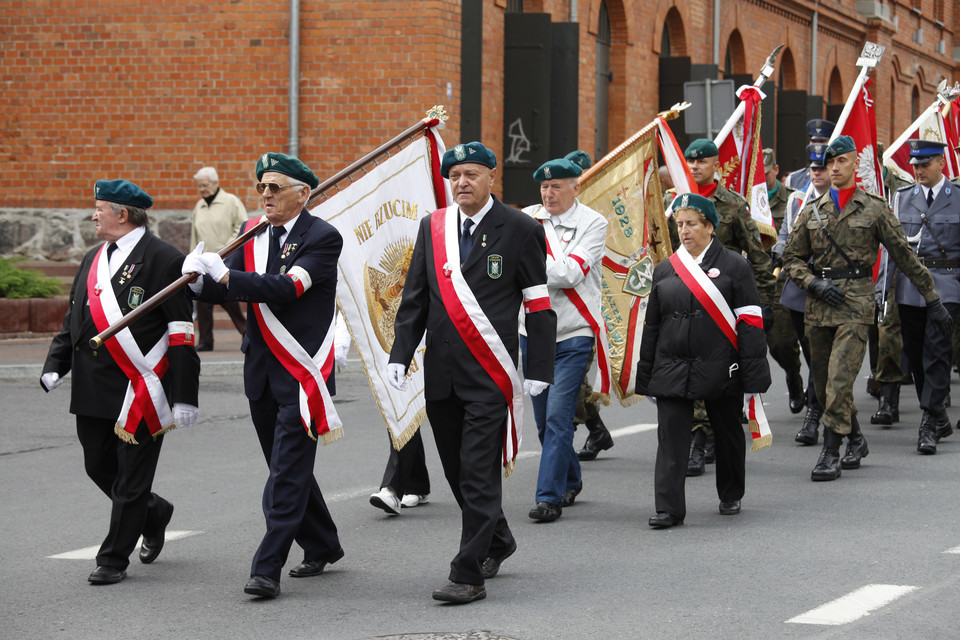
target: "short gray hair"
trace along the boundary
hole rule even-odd
[[[120,212],[125,208],[128,212],[128,216],[130,223],[137,227],[143,227],[148,226],[149,222],[148,216],[145,209],[125,204],[121,204],[110,202],[110,205],[114,215],[119,216]]]
[[[201,168],[193,177],[194,180],[206,179],[213,183],[219,183],[218,173],[214,167],[208,166]]]

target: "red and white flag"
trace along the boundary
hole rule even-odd
[[[656,119],[657,127],[657,139],[660,151],[677,195],[688,193],[698,193],[698,188],[686,162],[682,151],[664,117],[659,115]],[[672,213],[672,206],[664,213],[669,217]]]
[[[764,170],[760,132],[760,106],[765,94],[755,85],[743,85],[737,91],[737,95],[744,104],[745,109],[741,118],[731,126],[729,121],[714,141],[719,150],[720,180],[724,187],[743,196],[749,202],[751,215],[759,229],[764,246],[773,246],[777,235],[770,209]],[[730,117],[736,118],[738,110]],[[722,132],[729,130],[728,135]]]
[[[883,165],[904,180],[911,182],[915,180],[912,167],[909,163],[909,147],[906,143],[908,139],[920,139],[946,143],[944,174],[951,180],[960,176],[960,164],[955,149],[958,145],[958,130],[960,126],[958,119],[959,110],[953,107],[952,102],[945,105],[937,101],[918,118],[909,127],[885,152],[883,158]]]
[[[842,129],[838,135],[847,135],[853,138],[858,153],[858,166],[856,170],[856,184],[865,191],[883,197],[884,191],[880,159],[876,153],[877,145],[876,126],[874,104],[869,88],[873,82],[873,78],[868,78],[861,89],[858,97],[854,101],[848,117],[842,125]]]

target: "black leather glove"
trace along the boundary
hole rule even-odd
[[[768,304],[760,304],[761,314],[763,325],[764,332],[769,332],[774,325],[774,314],[772,306]]]
[[[935,301],[928,303],[927,308],[927,320],[932,323],[937,330],[944,335],[951,336],[953,332],[953,320],[950,314],[939,299]]]
[[[829,305],[835,307],[840,306],[845,301],[845,293],[841,288],[831,281],[820,278],[814,277],[807,287],[808,292],[821,299]]]

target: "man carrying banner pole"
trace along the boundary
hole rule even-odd
[[[244,593],[270,599],[279,596],[281,571],[295,540],[303,549],[305,559],[288,573],[296,578],[317,576],[344,556],[336,528],[313,473],[319,438],[325,445],[341,437],[343,428],[330,396],[334,393],[333,360],[335,295],[337,283],[337,265],[343,241],[340,233],[326,222],[309,214],[305,207],[312,189],[320,185],[316,174],[300,160],[281,153],[266,153],[256,162],[257,191],[261,194],[270,231],[261,233],[225,261],[215,252],[202,253],[202,243],[184,260],[183,274],[196,273],[204,276],[189,286],[198,299],[216,304],[231,300],[249,302],[247,330],[244,340],[244,389],[249,401],[251,416],[269,472],[262,499],[267,530],[254,557]],[[261,222],[252,218],[245,227],[252,228]]]
[[[547,283],[551,304],[557,315],[557,339],[553,384],[545,391],[531,400],[542,450],[536,493],[536,506],[528,513],[529,517],[540,522],[551,522],[558,518],[564,508],[572,505],[583,486],[579,461],[573,446],[573,423],[579,389],[596,350],[600,374],[599,393],[610,395],[610,375],[605,323],[600,314],[601,284],[600,262],[603,256],[608,221],[602,215],[579,202],[581,166],[565,158],[545,162],[532,176],[540,185],[542,204],[523,209],[544,227],[547,245]],[[529,337],[521,318],[521,345],[524,361],[527,355]]]
[[[499,472],[501,460],[508,474],[512,472],[521,437],[523,394],[539,395],[552,381],[556,340],[556,315],[551,308],[546,285],[546,245],[543,227],[521,212],[504,205],[491,194],[496,174],[496,156],[479,141],[457,145],[444,154],[439,173],[449,180],[457,206],[439,209],[421,220],[395,323],[395,338],[389,358],[388,379],[396,389],[404,389],[407,369],[426,330],[424,364],[426,408],[446,477],[463,515],[460,548],[451,565],[448,584],[432,593],[435,600],[464,604],[486,597],[485,580],[496,576],[502,562],[518,548],[501,508],[502,490]],[[518,316],[522,305],[529,337],[526,378],[521,384],[516,365],[519,347]]]

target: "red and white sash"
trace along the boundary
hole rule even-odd
[[[455,206],[439,209],[431,214],[431,235],[434,253],[434,265],[440,293],[447,313],[471,352],[500,389],[507,403],[506,427],[503,444],[503,462],[506,477],[512,473],[522,436],[523,391],[518,372],[513,360],[496,330],[484,312],[461,272],[459,257],[458,228],[459,209]]]
[[[741,321],[763,329],[762,313],[758,305],[743,306],[733,311],[716,286],[682,244],[674,254],[670,256],[670,262],[677,274],[736,349],[738,350],[736,323]],[[772,445],[772,432],[763,410],[760,394],[747,394],[745,408],[747,412],[752,439],[751,452]]]
[[[135,434],[142,419],[146,422],[149,432],[154,438],[175,427],[173,415],[160,381],[169,367],[166,352],[169,344],[192,344],[193,323],[177,322],[168,324],[168,329],[147,354],[143,354],[129,328],[124,328],[103,344],[129,381],[114,433],[124,441],[137,445]],[[91,316],[98,331],[102,332],[123,316],[112,285],[105,243],[95,255],[87,276],[87,295]]]
[[[333,347],[334,341],[333,319],[325,329],[324,338],[318,351],[311,356],[288,331],[265,303],[251,303],[260,331],[269,349],[282,365],[299,383],[299,401],[302,423],[308,435],[315,441],[319,435],[323,444],[328,444],[342,437],[342,422],[337,413],[326,385],[326,381],[332,372],[334,357]],[[245,271],[265,274],[269,251],[270,233],[261,233],[244,245]],[[299,298],[312,284],[306,271],[295,266],[287,274],[297,288]],[[258,224],[263,218],[250,220],[246,223],[244,231]]]
[[[610,359],[605,322],[601,316],[599,307],[591,310],[584,300],[581,292],[586,294],[584,281],[578,287],[561,289],[570,301],[578,310],[593,332],[596,340],[597,356],[596,362],[598,370],[595,385],[604,401],[609,398],[611,376]],[[555,226],[547,220],[538,219],[545,231],[547,250],[547,261],[556,261],[556,256],[565,256],[563,244],[556,233]],[[591,268],[581,256],[571,253],[571,257],[579,263],[585,275]]]

